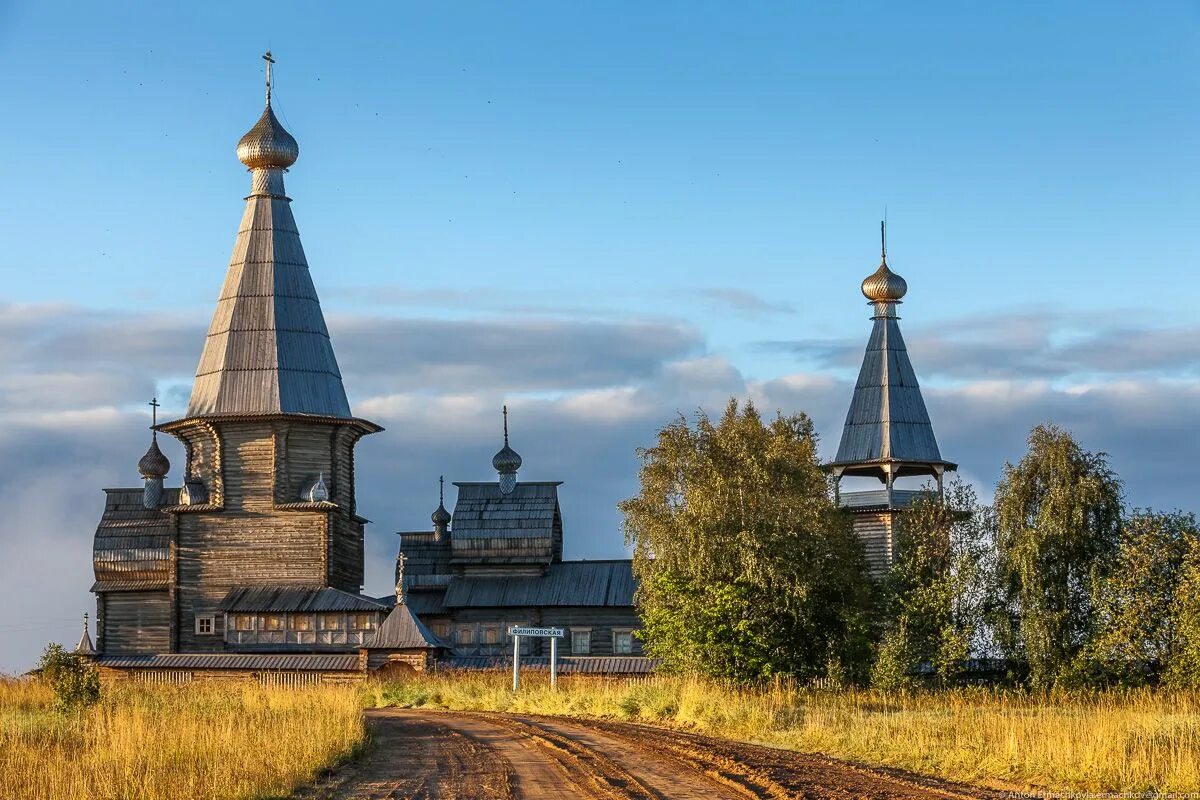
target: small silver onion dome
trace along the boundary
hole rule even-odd
[[[146,452],[138,462],[138,470],[143,479],[160,479],[166,476],[170,468],[170,463],[167,457],[162,453],[157,444],[156,436],[152,436],[151,444]]]
[[[237,155],[240,161],[249,168],[288,168],[298,160],[299,149],[297,141],[283,127],[274,114],[269,101],[258,122],[240,139],[237,148]]]
[[[443,527],[449,524],[452,518],[451,515],[445,507],[443,503],[439,503],[438,508],[432,513],[431,518],[432,523],[437,527]]]
[[[494,469],[500,474],[514,473],[518,471],[522,463],[522,457],[506,443],[503,448],[494,455],[492,462]]]
[[[865,297],[871,302],[900,302],[907,292],[907,285],[905,280],[899,275],[891,271],[884,261],[876,271],[862,282],[861,289]]]

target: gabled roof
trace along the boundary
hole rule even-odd
[[[365,612],[386,610],[386,606],[373,598],[346,592],[332,587],[312,586],[248,586],[232,588],[224,597],[218,607],[219,612]]]
[[[895,475],[930,474],[934,467],[952,469],[957,465],[942,459],[926,407],[895,316],[889,313],[874,316],[874,326],[866,350],[845,423],[837,455],[831,466],[845,474],[882,475],[880,465],[891,462],[897,466]]]
[[[290,199],[283,194],[282,170],[255,170],[254,183],[234,246],[232,257],[198,366],[188,409],[188,417],[222,414],[307,414],[347,418],[351,415],[342,379],[290,206]]]
[[[560,514],[557,493],[560,481],[550,482],[518,482],[510,494],[502,494],[498,482],[455,482],[458,494],[453,516],[452,542],[473,538],[550,538],[554,533]]]
[[[368,649],[396,649],[441,648],[445,645],[435,636],[428,629],[415,615],[406,603],[398,603],[387,616],[373,635],[363,646]]]
[[[568,561],[551,564],[543,576],[510,577],[455,577],[446,591],[444,607],[546,607],[550,606],[597,607],[633,607],[636,584],[629,559],[608,561]]]

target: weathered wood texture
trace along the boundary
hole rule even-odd
[[[163,652],[169,648],[169,631],[170,607],[168,591],[108,592],[101,594],[98,604],[97,637],[98,646],[102,652],[114,654],[149,654]]]
[[[179,650],[203,652],[222,649],[221,636],[196,635],[193,623],[196,614],[214,613],[223,596],[233,587],[249,585],[329,585],[351,592],[359,592],[363,577],[363,526],[342,504],[299,504],[299,487],[308,485],[323,471],[335,498],[353,506],[352,466],[348,464],[355,437],[339,437],[335,426],[294,421],[222,422],[218,429],[218,455],[224,478],[223,510],[179,514],[178,553],[178,590]],[[279,508],[284,502],[301,507]]]
[[[898,511],[882,511],[880,512],[857,513],[853,514],[853,531],[863,543],[869,571],[874,578],[882,575],[892,564],[894,557],[894,541],[895,517]]]

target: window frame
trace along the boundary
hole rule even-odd
[[[194,631],[196,635],[203,636],[211,636],[216,634],[216,615],[211,613],[199,613],[195,615],[194,626]],[[203,629],[207,623],[207,631]]]
[[[614,655],[632,655],[634,649],[633,634],[635,629],[629,628],[612,628],[612,651]],[[629,644],[628,650],[622,650],[618,648],[618,636],[628,636]]]
[[[570,654],[575,655],[590,655],[592,650],[592,627],[570,627]],[[586,639],[587,645],[586,649],[580,650],[576,648],[576,635],[583,635]]]

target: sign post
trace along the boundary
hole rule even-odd
[[[515,626],[509,629],[509,633],[513,638],[514,645],[513,656],[513,691],[518,692],[519,685],[520,636],[551,638],[550,680],[552,688],[556,688],[557,660],[557,639],[564,636],[564,629],[554,627],[523,627]]]

